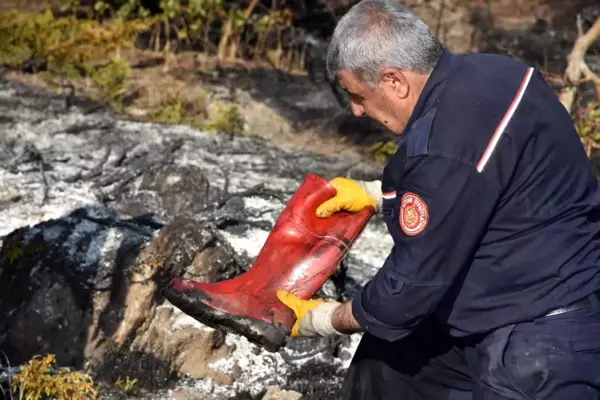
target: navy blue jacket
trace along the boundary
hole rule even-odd
[[[399,143],[399,148],[385,167],[382,180],[383,213],[395,244],[383,266],[353,300],[353,314],[365,331],[389,341],[404,337],[425,317],[432,314],[447,323],[453,336],[462,336],[489,331],[502,326],[539,317],[556,308],[570,304],[600,289],[600,194],[596,177],[568,113],[538,72],[508,57],[497,55],[456,55],[446,51],[428,81]]]

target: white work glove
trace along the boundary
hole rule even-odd
[[[380,214],[382,207],[382,201],[383,197],[381,187],[382,182],[380,180],[370,181],[363,181],[357,180],[356,182],[363,187],[366,192],[368,193],[371,198],[375,200],[376,204],[376,211]]]
[[[332,318],[334,310],[342,304],[335,301],[326,301],[322,299],[316,299],[304,300],[300,298],[292,293],[284,291],[278,291],[277,295],[280,301],[293,310],[297,318],[297,320],[292,328],[291,336],[313,337],[318,336],[324,337],[334,335],[343,335],[332,327]]]

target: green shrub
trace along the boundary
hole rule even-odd
[[[204,125],[203,128],[210,131],[229,134],[233,136],[242,135],[246,135],[248,134],[245,121],[237,105],[232,103],[218,102],[215,105],[216,111],[211,121]]]
[[[122,100],[127,92],[127,82],[131,73],[131,69],[129,64],[126,60],[114,58],[106,65],[90,71],[90,78],[98,92],[97,96],[99,100],[106,102],[119,111],[122,111]]]
[[[37,356],[30,360],[29,363],[21,368],[20,372],[13,377],[13,391],[18,395],[20,400],[33,400],[50,399],[73,400],[98,399],[98,392],[95,387],[93,379],[86,373],[75,371],[65,368],[55,368],[55,355],[49,354],[44,357]]]
[[[589,102],[586,107],[577,111],[574,117],[574,122],[580,137],[585,140],[586,139],[591,140],[596,143],[600,141],[600,103]]]
[[[367,153],[371,155],[375,160],[376,162],[380,163],[384,163],[397,151],[398,147],[397,143],[392,140],[387,142],[380,141],[371,146],[367,149]]]
[[[184,121],[185,113],[185,105],[182,101],[178,101],[171,104],[168,104],[161,107],[155,109],[150,113],[149,120],[156,123],[179,124]]]

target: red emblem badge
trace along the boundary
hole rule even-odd
[[[411,192],[403,194],[401,202],[399,220],[400,226],[404,233],[409,236],[415,236],[421,233],[426,227],[429,221],[429,215],[427,206],[422,198],[416,194]]]

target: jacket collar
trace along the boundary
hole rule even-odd
[[[409,131],[415,121],[431,108],[432,102],[435,97],[433,94],[438,92],[438,90],[446,80],[452,69],[456,66],[458,56],[446,49],[444,49],[442,54],[426,83],[403,133],[401,137]]]

